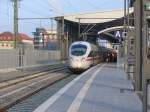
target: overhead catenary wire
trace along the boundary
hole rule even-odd
[[[41,15],[46,14],[44,15],[48,15],[47,16],[51,14],[50,11],[51,13],[50,6],[45,2],[41,2],[41,0],[40,1],[36,0],[35,5],[39,7],[34,7],[34,8],[30,6],[33,6],[29,4],[27,5],[26,3],[26,5],[22,2],[23,3],[21,5],[26,8],[24,9],[30,11],[30,10],[34,13]],[[47,0],[45,0],[45,1],[46,1]],[[39,13],[40,12],[42,13]]]
[[[88,1],[90,0],[86,0],[86,2],[88,5],[94,9],[99,9],[101,7],[99,7],[94,4],[92,4],[94,3],[90,1],[92,0]]]
[[[9,17],[9,0],[7,0],[7,14]]]
[[[50,17],[52,17],[52,13],[49,13],[53,11],[53,12],[59,14],[58,17],[59,15],[63,16],[64,15],[64,11],[59,9],[59,7],[56,7],[54,3],[56,1],[54,0],[45,0],[43,1],[39,0],[35,0],[36,2],[35,1],[35,6],[34,8],[30,6],[30,3],[29,5],[25,4],[24,5],[24,1],[25,1],[27,0],[22,0],[20,4],[19,10],[24,13],[24,12],[29,13],[29,17],[30,16],[28,19],[28,15],[24,16],[26,18],[20,17],[19,16],[19,20],[28,20],[32,19],[31,20],[36,18],[35,16],[40,16],[38,17],[37,18],[38,19],[42,19],[42,21],[45,17],[49,22]],[[80,11],[80,9],[75,3],[74,5],[75,1],[66,0],[65,3],[66,5],[70,6],[71,9],[75,11],[75,12]],[[90,5],[89,6],[93,7],[93,9],[98,9],[100,5],[100,8],[104,6],[100,4],[98,7],[96,3],[95,5],[92,1],[88,0],[86,1],[86,0],[85,5],[86,3]],[[13,13],[10,13],[11,10],[8,7],[9,4],[7,4],[7,10],[6,8],[7,12],[3,15],[10,17],[11,20],[11,18]],[[107,4],[106,3],[107,2],[110,2],[110,0],[106,0],[102,2],[105,2],[105,3],[101,3],[103,4]],[[88,3],[86,2],[88,1]],[[21,13],[20,15],[22,15]]]
[[[60,11],[51,3],[52,1],[52,0],[51,1],[51,2],[49,0],[45,0],[45,2],[42,2],[43,9],[44,8],[48,9],[47,10],[47,11],[52,12],[53,12],[63,15],[61,14],[65,15]],[[41,7],[41,4],[40,5]],[[50,13],[49,14],[50,16]]]
[[[52,0],[51,1],[51,2],[48,0],[46,0],[48,6],[49,5],[51,7],[50,10],[53,10],[51,11],[59,14],[64,15],[64,13],[54,6],[52,5],[54,4]]]
[[[39,13],[39,12],[34,10],[29,7],[24,5],[23,3],[20,7],[20,11],[23,11],[31,14],[41,16],[41,15],[45,16],[43,15],[47,15],[49,14],[43,13]]]
[[[23,7],[19,7],[19,10],[23,11],[23,12],[25,11],[25,12],[31,13],[32,15],[38,15],[41,16],[43,13],[39,13],[36,11],[33,10],[33,8],[30,8],[30,7],[29,8],[27,7],[27,8],[24,8],[24,6]],[[8,7],[12,7],[12,4],[11,5],[8,4],[8,1],[6,5],[7,7],[6,7],[6,10],[3,11],[8,11],[6,13],[3,13],[3,16],[7,16],[7,20],[8,20],[8,17],[12,17],[12,18],[9,18],[13,20],[13,15],[10,15],[9,11],[10,12],[10,10],[8,10],[9,8]],[[5,26],[5,27],[10,27],[12,23],[12,21],[10,25],[3,25],[3,27]],[[30,22],[30,24],[35,24],[35,23],[32,23]],[[45,15],[49,15],[49,14],[45,14]],[[2,24],[1,24],[1,27],[2,27]],[[20,6],[22,5],[20,4]],[[21,25],[21,24],[19,26]],[[23,4],[24,5],[24,4]],[[35,9],[35,8],[34,8]],[[2,14],[2,13],[1,14]],[[11,13],[12,14],[12,13]],[[22,22],[21,22],[22,23]]]
[[[9,0],[8,0],[5,2],[5,6],[3,2],[3,7],[1,5],[0,8],[3,8],[4,9],[5,7],[5,10],[0,10],[1,11],[3,12],[0,12],[1,18],[3,15],[6,16],[11,17],[11,14],[9,12]]]
[[[95,2],[92,0],[93,1],[89,0],[86,0],[86,4],[88,4],[90,8],[91,6],[93,9],[100,10],[101,8],[101,10],[107,5],[109,7],[108,5],[111,5],[110,0],[103,0],[101,3],[101,5],[100,3],[98,7],[95,3],[97,2]],[[123,5],[123,0],[117,0],[120,1],[122,2]],[[122,6],[122,8],[123,8],[123,7]]]
[[[9,14],[9,15],[6,13],[4,13],[0,12],[1,18],[3,16],[7,16],[9,18],[13,18],[10,16],[13,16]]]
[[[46,2],[41,2],[41,0],[37,0],[36,1],[36,3],[38,3],[38,5],[39,7],[37,8],[42,8],[43,11],[43,9],[48,11],[49,13],[51,10],[51,9],[49,5],[48,5],[46,0],[43,0]],[[40,1],[38,2],[37,1]]]
[[[30,13],[30,14],[32,14],[32,15],[38,15],[41,16],[43,13],[38,13],[38,11],[34,11],[33,9],[35,9],[35,8],[31,8],[29,7],[29,8],[28,7],[25,7],[25,5],[23,4],[23,7],[21,3],[19,8],[19,10],[23,11],[23,12],[25,11],[26,12]],[[7,9],[3,11],[7,11],[6,13],[2,12],[1,14],[3,13],[3,16],[8,16],[7,19],[8,20],[8,17],[12,17],[12,18],[9,18],[9,19],[12,19],[13,20],[13,13],[11,12],[11,13],[9,13],[11,10],[8,10],[8,7],[11,7],[12,8],[12,4],[10,5],[9,4],[6,4],[7,5]],[[31,21],[30,22],[24,23],[24,22],[22,23],[21,21],[20,23],[19,26],[22,26],[22,24],[27,25],[29,23],[29,24],[34,24],[34,25],[39,22],[38,22],[33,23],[33,22],[31,23]],[[3,27],[11,27],[11,25],[13,21],[11,21],[11,23],[7,25],[3,25]],[[45,15],[49,15],[47,12]],[[2,24],[1,24],[1,27],[2,27]],[[12,14],[11,16],[10,14]],[[8,11],[10,11],[8,12]],[[5,6],[5,5],[4,5]],[[10,8],[9,8],[10,9]],[[41,8],[40,9],[41,9]],[[8,14],[9,14],[9,15]],[[11,29],[12,29],[12,28]]]
[[[74,6],[76,5],[73,5],[70,1],[70,0],[69,1],[67,0],[66,2],[70,8],[71,7],[75,12],[79,11],[77,10],[78,8]]]
[[[43,22],[43,18],[39,18],[37,19],[38,21],[36,21],[36,23],[38,22],[38,26],[42,27],[44,22]],[[41,14],[38,12],[34,10],[28,10],[26,12],[28,11],[30,13],[32,12],[34,15],[37,15],[41,17],[43,17],[41,16],[43,13]],[[37,20],[35,19],[36,17],[34,18],[29,17],[29,18],[19,18],[19,20],[29,20],[29,21],[33,21],[33,19],[35,20]],[[45,13],[46,16],[49,16],[50,14],[49,11],[47,11],[48,13]],[[27,7],[26,9],[23,10],[30,9],[30,8],[28,8],[29,6],[28,7],[24,5],[24,7]],[[45,10],[49,10],[49,8],[45,8]],[[46,5],[45,6],[43,5],[42,6],[46,7]],[[40,8],[41,10],[42,8]],[[39,3],[39,2],[38,2]],[[35,9],[35,8],[34,8]],[[43,12],[44,12],[44,11]],[[46,12],[46,11],[45,11]],[[40,21],[39,21],[40,20]],[[48,21],[47,21],[48,22]]]
[[[11,25],[13,18],[11,13],[9,13],[9,7],[8,0],[7,1],[3,1],[3,3],[0,3],[2,6],[0,6],[1,10],[0,8],[0,18],[1,20],[5,20],[6,22],[1,21],[0,26],[1,30],[0,31],[4,31],[4,27],[5,28],[9,27],[10,28],[6,30],[9,31],[7,30],[12,30],[12,26]],[[1,0],[1,1],[2,1],[3,0]],[[2,9],[3,9],[3,10],[2,11]],[[6,20],[6,18],[7,18],[7,19]]]

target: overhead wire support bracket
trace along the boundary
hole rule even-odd
[[[120,18],[107,18],[103,17],[105,18],[102,17],[100,18],[75,18],[77,19],[81,19],[79,20],[84,19],[122,19]],[[133,20],[136,18],[127,18]],[[121,18],[125,18],[127,17],[123,17]]]
[[[18,20],[25,20],[38,19],[54,19],[56,17],[34,17],[36,18],[32,17],[30,18],[18,18]]]

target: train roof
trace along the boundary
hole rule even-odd
[[[124,17],[124,9],[116,9],[118,10],[103,11],[94,12],[86,13],[74,14],[70,15],[66,15],[65,14],[64,19],[67,20],[78,23],[79,21],[80,18],[80,23],[89,23],[87,24],[92,23],[100,23],[109,22],[114,20],[119,19],[123,17]],[[135,8],[130,8],[129,11],[129,13],[133,13],[134,9]]]
[[[82,44],[90,46],[98,46],[94,44],[86,41],[77,41],[75,42],[74,42],[70,45],[81,44]]]
[[[98,50],[98,46],[92,43],[84,41],[77,41],[75,42],[74,42],[70,45],[73,46],[71,45],[81,44],[85,45],[90,48],[93,49]]]
[[[83,41],[76,41],[71,44],[91,44],[89,42]]]

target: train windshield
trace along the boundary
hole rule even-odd
[[[80,44],[76,45],[75,45],[71,47],[71,54],[77,56],[81,56],[85,54],[87,50],[87,46]]]

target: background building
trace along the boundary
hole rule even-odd
[[[9,32],[4,32],[0,34],[0,49],[13,49],[14,47],[14,38],[13,33]],[[23,46],[27,49],[28,48],[33,48],[33,39],[28,36],[28,35],[21,33],[19,33],[18,38],[18,44],[21,45],[25,45]]]
[[[58,43],[57,38],[57,34],[56,30],[47,30],[43,28],[36,28],[36,32],[33,32],[34,36],[34,48],[37,49],[55,50],[57,49],[57,41]]]
[[[37,31],[33,32],[34,38],[34,48],[36,49],[40,49],[44,46],[42,45],[43,39],[42,41],[43,37],[43,33],[45,33],[45,29],[43,28],[36,28],[36,30]]]

